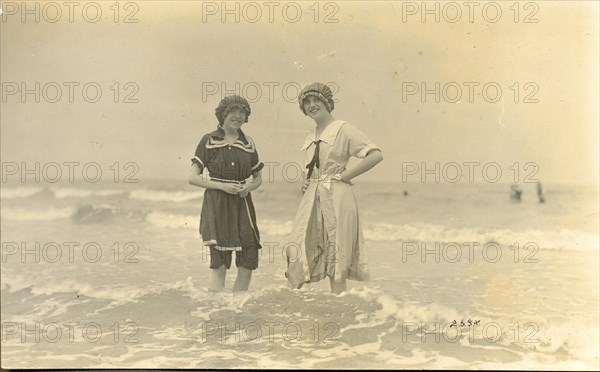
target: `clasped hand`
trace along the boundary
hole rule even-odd
[[[248,195],[249,191],[249,186],[247,183],[245,184],[230,183],[226,183],[221,186],[221,190],[227,193],[232,194],[237,194],[241,197],[245,197]]]

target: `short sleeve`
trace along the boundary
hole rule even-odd
[[[344,134],[347,138],[348,144],[348,150],[350,155],[355,157],[362,158],[366,157],[369,152],[373,150],[380,150],[380,148],[376,145],[364,134],[352,125],[346,123],[342,128]]]
[[[196,164],[200,167],[200,172],[202,172],[206,166],[208,162],[209,157],[208,156],[208,149],[206,148],[206,144],[210,135],[205,135],[201,140],[196,149],[194,157],[191,160],[192,164]]]
[[[251,174],[256,174],[254,173],[261,171],[264,166],[264,165],[259,159],[259,155],[255,145],[252,139],[248,138],[252,143],[254,150],[251,154],[250,164],[251,166]]]

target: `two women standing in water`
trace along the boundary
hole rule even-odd
[[[305,179],[302,188],[304,194],[297,211],[286,253],[287,265],[286,276],[291,288],[299,288],[304,284],[329,278],[332,293],[342,293],[346,288],[346,280],[368,280],[369,276],[357,202],[352,189],[352,179],[370,170],[383,159],[380,149],[361,132],[346,121],[335,119],[331,114],[335,106],[331,89],[323,83],[314,83],[304,87],[299,96],[300,110],[315,122],[315,128],[305,140],[301,149],[304,153]],[[256,269],[258,263],[259,235],[250,192],[260,186],[262,165],[253,142],[240,128],[250,115],[250,108],[246,100],[238,96],[230,96],[222,100],[217,109],[219,128],[203,137],[196,151],[190,176],[190,184],[206,188],[201,217],[200,230],[204,244],[211,248],[212,289],[223,290],[226,268],[230,268],[232,251],[236,251],[236,263],[238,275],[233,291],[247,290],[252,270]],[[346,168],[351,157],[362,158],[354,167]],[[203,177],[204,168],[208,169],[211,178]]]

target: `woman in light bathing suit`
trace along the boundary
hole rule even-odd
[[[331,113],[334,108],[333,93],[327,85],[320,83],[314,83],[304,87],[299,96],[299,103],[301,111],[315,122],[315,130],[307,136],[302,148],[306,170],[303,188],[304,194],[296,215],[291,237],[291,243],[286,246],[287,266],[286,276],[292,288],[300,288],[304,283],[317,282],[329,276],[332,293],[340,293],[346,290],[346,280],[369,280],[369,275],[357,203],[352,188],[351,180],[368,171],[384,159],[379,148],[374,144],[359,130],[343,120],[336,120]],[[350,157],[362,158],[361,162],[350,168],[346,168]]]

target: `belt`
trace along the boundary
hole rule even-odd
[[[211,177],[211,180],[214,181],[223,183],[227,183],[238,184],[242,185],[246,183],[246,180],[240,180],[242,181],[236,180],[232,180],[222,179],[214,177]]]

